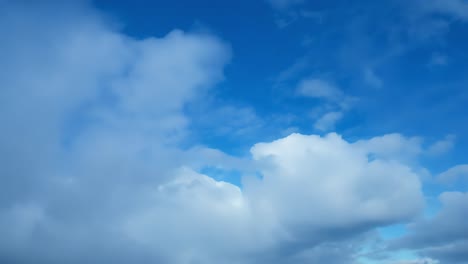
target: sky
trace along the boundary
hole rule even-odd
[[[468,264],[468,109],[468,2],[464,0],[384,0],[380,1],[266,0],[213,1],[85,0],[64,1],[0,0],[0,264],[69,263],[267,264],[329,263],[333,264]]]

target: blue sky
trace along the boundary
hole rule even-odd
[[[121,31],[137,38],[163,36],[176,27],[189,32],[208,32],[219,37],[230,46],[233,56],[225,71],[225,79],[216,90],[216,103],[227,103],[242,107],[252,108],[259,117],[264,118],[274,115],[291,115],[300,116],[321,104],[321,100],[312,100],[298,96],[295,92],[298,83],[305,78],[318,78],[331,83],[359,101],[341,122],[337,122],[336,130],[350,138],[397,132],[436,140],[450,134],[459,133],[457,140],[458,144],[466,143],[463,106],[466,101],[466,46],[468,40],[465,36],[466,17],[451,11],[432,10],[417,1],[406,3],[395,1],[347,3],[347,1],[306,1],[280,9],[270,8],[268,2],[256,1],[240,1],[232,3],[169,1],[131,4],[126,1],[97,1],[96,5],[110,16],[119,20]],[[312,120],[297,119],[290,123],[305,132],[313,132]]]
[[[464,220],[468,212],[468,121],[466,107],[468,100],[468,2],[462,0],[313,1],[309,0],[201,1],[43,1],[0,1],[0,33],[4,36],[0,46],[0,120],[3,128],[0,137],[0,234],[0,262],[5,263],[214,263],[318,263],[449,264],[468,263],[468,230]]]

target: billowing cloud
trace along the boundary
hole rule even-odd
[[[401,164],[378,159],[374,160],[369,160],[368,156],[372,151],[347,142],[337,135],[332,133],[322,138],[317,136],[306,136],[297,134],[269,143],[262,143],[255,145],[252,149],[253,158],[264,164],[262,168],[263,180],[257,190],[273,201],[273,205],[280,211],[279,215],[287,224],[298,225],[298,232],[302,223],[308,223],[302,228],[310,227],[315,232],[329,228],[348,228],[378,225],[406,219],[410,217],[421,208],[422,203],[418,177],[407,167]],[[398,211],[389,207],[404,201],[405,206],[400,206]]]

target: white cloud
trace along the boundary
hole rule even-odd
[[[252,158],[233,158],[220,151],[199,146],[187,148],[184,141],[190,120],[184,113],[185,104],[205,94],[207,90],[223,78],[223,68],[229,59],[229,49],[215,36],[187,33],[176,30],[160,38],[135,39],[118,32],[102,20],[98,12],[87,7],[64,9],[60,12],[46,5],[38,9],[3,1],[0,10],[0,33],[13,37],[0,41],[1,68],[7,70],[0,73],[0,122],[6,125],[0,139],[0,234],[0,262],[31,263],[233,263],[296,263],[336,258],[336,263],[348,263],[355,249],[348,242],[376,227],[407,220],[416,214],[423,204],[418,175],[395,156],[412,151],[402,147],[397,150],[388,147],[387,140],[373,139],[350,143],[333,133],[323,137],[294,134],[272,142],[256,144],[251,150]],[[261,179],[244,177],[242,187],[214,179],[193,170],[211,166],[261,174]],[[325,83],[325,88],[307,88],[309,93],[327,100],[337,100],[343,93]],[[391,138],[394,145],[401,146],[412,141],[401,136]],[[251,122],[253,114],[247,110],[239,125]],[[385,154],[370,159],[373,152]]]
[[[368,151],[347,142],[334,133],[324,137],[295,134],[273,142],[256,144],[250,151],[262,174],[262,179],[245,179],[244,188],[240,189],[232,184],[215,180],[187,169],[179,170],[176,177],[155,187],[152,192],[145,192],[137,207],[132,209],[132,214],[125,215],[123,219],[124,233],[134,241],[157,252],[167,252],[165,258],[175,263],[184,263],[189,260],[211,263],[224,259],[239,261],[234,263],[250,263],[245,256],[254,254],[256,260],[275,261],[282,263],[300,263],[325,257],[334,258],[339,250],[343,263],[350,260],[348,255],[356,249],[347,249],[340,241],[360,234],[375,227],[409,219],[420,209],[422,200],[418,178],[408,167],[398,163],[379,160],[367,161]],[[170,241],[160,244],[160,237],[170,237]],[[327,245],[324,241],[333,241],[338,244]],[[286,249],[289,253],[285,255],[279,248]],[[395,204],[402,204],[406,205],[394,209]],[[204,238],[202,243],[198,240]]]
[[[389,160],[395,159],[403,162],[410,161],[414,159],[423,153],[422,143],[422,139],[418,137],[413,137],[409,138],[405,137],[400,134],[394,134],[396,133],[372,138],[368,140],[360,140],[355,143],[356,147],[366,149],[374,157],[382,159]]]
[[[282,222],[291,229],[291,234],[298,235],[294,232],[304,232],[311,237],[324,230],[351,229],[365,226],[369,228],[376,225],[384,225],[391,222],[404,220],[410,217],[421,208],[422,204],[418,178],[409,168],[401,164],[377,159],[373,161],[368,161],[369,150],[360,148],[343,140],[339,135],[329,133],[326,137],[294,135],[269,143],[256,144],[252,149],[254,159],[264,164],[261,170],[264,178],[260,184],[258,192],[269,202]],[[394,204],[400,204],[399,209],[393,208]],[[329,234],[338,234],[331,230]]]
[[[188,169],[184,169],[179,172],[175,179],[160,185],[144,199],[144,203],[140,203],[133,214],[128,215],[128,219],[123,220],[123,231],[130,239],[147,247],[157,252],[167,254],[166,258],[172,263],[191,263],[195,261],[206,263],[216,263],[229,256],[228,260],[237,258],[247,251],[257,249],[266,243],[267,239],[261,229],[268,226],[254,225],[253,216],[247,201],[238,187],[228,183],[214,180],[210,177],[198,174]]]
[[[176,146],[185,132],[188,119],[183,113],[184,104],[205,93],[206,89],[223,78],[223,67],[229,58],[229,49],[218,39],[209,35],[186,33],[176,30],[161,38],[134,39],[116,31],[102,20],[96,11],[83,6],[68,8],[57,2],[55,6],[2,2],[0,10],[0,32],[11,37],[0,43],[0,67],[7,70],[0,73],[0,121],[5,124],[0,141],[1,176],[0,183],[0,233],[5,234],[0,240],[0,262],[40,262],[55,263],[114,262],[152,262],[162,256],[148,251],[144,246],[135,248],[125,236],[120,225],[127,217],[136,214],[154,188],[170,179],[175,168],[181,165],[184,157]]]

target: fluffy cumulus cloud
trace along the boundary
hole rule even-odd
[[[265,197],[272,203],[284,223],[291,226],[292,230],[318,232],[332,228],[353,229],[357,227],[363,228],[380,225],[409,218],[421,207],[422,203],[418,177],[411,169],[401,164],[380,159],[370,160],[368,156],[374,152],[370,149],[362,149],[355,144],[348,143],[338,135],[331,133],[324,137],[293,134],[285,138],[269,143],[259,143],[252,148],[253,158],[261,163],[263,179],[257,188],[258,195]],[[396,210],[390,210],[391,205],[400,204],[405,204]]]
[[[3,125],[0,142],[0,263],[240,263],[304,263],[308,262],[351,263],[362,242],[377,227],[407,221],[417,214],[423,205],[419,175],[400,154],[418,155],[418,141],[395,134],[351,143],[334,133],[323,136],[294,134],[275,141],[254,144],[249,157],[239,158],[195,144],[190,148],[186,148],[191,118],[183,111],[187,103],[201,98],[223,78],[223,67],[229,61],[230,51],[226,44],[212,35],[188,33],[176,29],[163,37],[136,39],[118,32],[96,11],[86,5],[74,4],[55,6],[2,2],[0,10],[0,33],[7,37],[0,44],[0,120]],[[199,172],[205,165],[239,170],[244,174],[242,187],[215,179]],[[450,221],[461,221],[451,208],[463,206],[464,193],[443,195]],[[419,245],[419,229],[416,224],[411,244]],[[446,219],[444,210],[441,217],[420,225],[426,226]],[[445,251],[430,251],[431,255],[444,256]],[[440,234],[455,235],[449,230],[443,229]],[[455,247],[465,245],[462,239]]]

